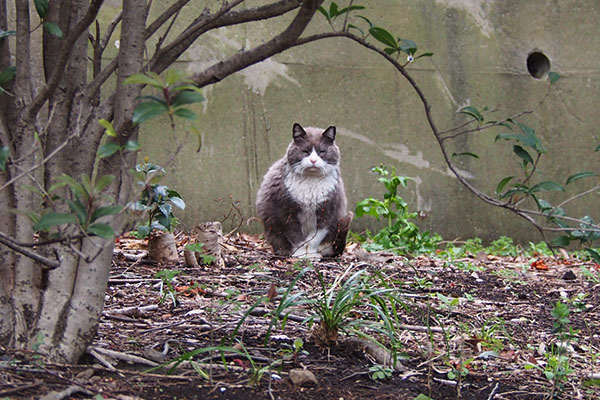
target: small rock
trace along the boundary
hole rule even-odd
[[[563,275],[563,280],[575,280],[576,278],[576,276],[573,271],[569,270]]]
[[[311,371],[303,369],[293,369],[289,371],[289,377],[291,381],[294,386],[302,386],[311,383],[318,386],[318,381],[314,374]]]

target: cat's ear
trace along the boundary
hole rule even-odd
[[[296,141],[307,138],[307,135],[304,129],[298,123],[294,123],[293,128],[293,140]]]
[[[333,143],[335,139],[336,135],[336,128],[335,126],[331,126],[325,130],[322,135],[322,136],[325,140],[330,142]]]

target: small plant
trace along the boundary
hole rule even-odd
[[[332,288],[328,289],[320,271],[316,270],[317,276],[321,286],[321,295],[311,303],[311,307],[315,314],[307,319],[307,321],[313,321],[318,317],[320,321],[313,331],[313,337],[318,344],[324,347],[329,347],[337,343],[339,331],[343,329],[350,321],[349,316],[350,312],[357,307],[361,303],[361,299],[365,294],[364,292],[368,290],[362,282],[362,276],[365,271],[361,270],[355,273],[347,280],[343,283],[336,292]]]
[[[161,279],[160,286],[160,301],[161,305],[167,296],[171,298],[174,307],[177,306],[177,298],[176,300],[177,293],[175,288],[173,284],[174,278],[182,272],[179,270],[163,269],[155,274],[155,278]]]
[[[207,265],[212,263],[216,261],[216,257],[213,255],[207,254],[203,252],[204,243],[190,243],[190,244],[185,245],[184,250],[192,252],[198,254],[198,255],[201,260],[203,265]]]
[[[153,229],[161,231],[171,231],[176,226],[177,221],[172,212],[173,205],[183,210],[185,208],[185,204],[180,195],[175,191],[170,189],[166,186],[158,183],[164,172],[163,168],[157,165],[151,164],[146,160],[136,166],[136,172],[140,178],[137,183],[143,188],[140,198],[132,207],[135,212],[146,213],[146,222],[138,227],[136,234],[138,238],[144,238],[148,236]]]
[[[356,207],[355,212],[357,217],[362,217],[368,215],[387,222],[387,226],[374,235],[367,231],[367,237],[372,243],[365,244],[365,248],[372,251],[387,249],[393,250],[399,254],[433,252],[442,238],[439,235],[421,231],[417,225],[411,221],[417,217],[417,213],[408,211],[408,204],[397,194],[398,186],[406,187],[407,183],[410,178],[397,176],[394,171],[390,172],[385,166],[371,168],[380,176],[378,180],[384,185],[387,191],[384,195],[382,200],[370,197],[359,202]]]
[[[392,368],[376,364],[369,368],[370,375],[371,379],[375,381],[379,380],[384,381],[382,380],[387,380],[392,378],[393,370]]]
[[[551,392],[549,397],[553,399],[557,391],[560,392],[564,389],[564,382],[567,381],[569,375],[574,372],[570,365],[570,358],[567,354],[569,350],[570,344],[574,339],[576,332],[569,327],[569,309],[567,304],[557,301],[553,308],[551,313],[555,320],[553,327],[557,337],[557,341],[551,344],[549,351],[545,352],[546,364],[544,367],[537,364],[533,364],[529,363],[525,365],[525,369],[535,368],[541,371],[544,375],[552,384]]]

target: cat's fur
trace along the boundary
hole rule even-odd
[[[340,152],[335,142],[336,130],[333,125],[324,131],[317,128],[302,128],[297,122],[293,127],[292,141],[288,146],[286,155],[271,166],[265,176],[257,195],[256,205],[258,214],[264,224],[266,238],[276,254],[287,256],[317,258],[338,256],[343,252],[349,227],[353,214],[346,211],[347,201],[339,166]]]

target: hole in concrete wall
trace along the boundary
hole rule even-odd
[[[550,61],[546,55],[538,51],[534,51],[528,55],[527,60],[527,67],[528,71],[533,78],[539,79],[543,77],[550,69]]]

